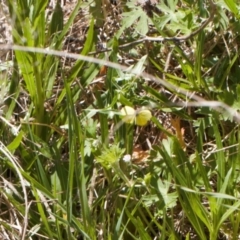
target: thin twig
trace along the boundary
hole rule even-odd
[[[170,90],[175,91],[184,95],[189,99],[193,100],[195,102],[188,102],[180,104],[185,107],[192,106],[206,106],[211,107],[217,111],[222,112],[223,108],[227,112],[232,116],[233,116],[236,121],[240,123],[240,114],[234,109],[222,102],[216,101],[207,101],[203,98],[199,96],[194,93],[174,85],[172,83],[159,78],[145,72],[141,73],[137,70],[131,69],[127,66],[122,65],[108,61],[78,54],[71,53],[67,53],[63,51],[60,51],[40,48],[20,46],[16,45],[0,44],[0,49],[5,49],[18,51],[31,52],[40,53],[48,55],[52,55],[61,57],[65,57],[84,61],[107,66],[112,68],[121,70],[128,73],[143,77],[147,81],[153,81],[157,83],[162,85]]]
[[[216,6],[211,0],[210,2],[210,6],[212,10],[210,13],[210,17],[197,29],[191,33],[187,35],[179,37],[160,37],[162,36],[154,37],[146,36],[142,38],[132,42],[120,45],[119,44],[119,49],[122,49],[131,46],[139,44],[145,41],[164,42],[166,41],[181,42],[185,41],[195,36],[207,26],[213,19],[215,15],[216,7]],[[111,48],[106,48],[102,50],[97,52],[93,52],[89,53],[91,55],[104,52],[110,51],[113,49]]]

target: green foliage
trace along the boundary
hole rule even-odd
[[[217,2],[207,1],[161,1],[152,5],[150,1],[122,1],[122,6],[101,6],[102,1],[85,2],[77,1],[68,17],[60,1],[56,1],[51,14],[47,14],[49,1],[6,0],[11,21],[13,44],[23,46],[32,51],[14,50],[12,60],[0,64],[0,126],[1,140],[0,144],[1,172],[1,232],[10,239],[201,239],[238,239],[240,220],[239,184],[240,154],[238,117],[240,88],[238,54],[239,8],[234,1]],[[76,26],[80,15],[85,36],[81,42],[80,56],[94,56],[100,64],[84,61],[80,58],[69,63],[65,53],[72,26]],[[121,119],[119,110],[124,106],[131,106],[136,109],[143,107],[150,109],[153,116],[150,123],[143,127],[126,124]],[[58,50],[62,58],[46,52],[34,51],[34,48]],[[98,38],[106,42],[107,49],[97,49]],[[98,35],[101,28],[109,35],[103,39]],[[120,21],[107,28],[111,17]],[[115,68],[109,66],[109,62],[117,64]],[[122,7],[117,16],[115,9]]]

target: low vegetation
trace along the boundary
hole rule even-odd
[[[51,1],[1,0],[0,12],[3,26],[0,36],[1,43],[0,68],[0,156],[1,160],[0,213],[0,239],[100,239],[141,239],[145,240],[158,239],[239,239],[240,219],[240,180],[239,176],[240,166],[239,124],[240,120],[240,66],[238,49],[240,25],[239,7],[233,0],[215,1],[210,0],[162,1],[153,0],[91,1]]]

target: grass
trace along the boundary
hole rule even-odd
[[[9,239],[185,239],[238,239],[240,222],[239,207],[239,106],[239,85],[238,42],[239,17],[237,4],[232,1],[217,2],[207,1],[168,1],[155,4],[127,1],[118,6],[103,6],[104,11],[99,10],[98,1],[72,3],[73,10],[68,14],[58,0],[50,13],[46,13],[51,9],[47,0],[35,3],[28,1],[5,0],[11,24],[12,45],[0,45],[1,49],[14,51],[12,55],[1,55],[0,103],[1,107],[0,124],[1,191],[0,222],[0,236]],[[125,123],[119,112],[122,106],[130,106],[136,109],[148,108],[154,116],[145,127]],[[80,41],[80,51],[73,53],[69,52],[73,31],[84,31],[84,39]],[[106,48],[99,48],[99,39],[106,42]],[[105,30],[108,37],[101,35],[101,28]]]

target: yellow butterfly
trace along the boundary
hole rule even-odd
[[[141,126],[145,126],[152,117],[152,115],[150,111],[146,109],[134,110],[132,107],[126,106],[120,110],[122,116],[123,122],[131,124],[135,123],[136,125]]]

